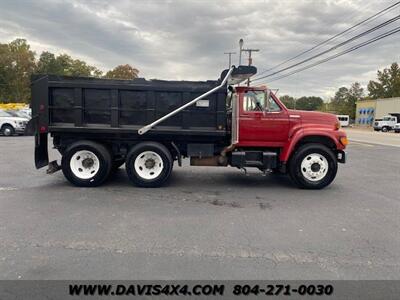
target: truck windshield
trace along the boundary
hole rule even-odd
[[[385,117],[384,116],[383,121],[392,121],[392,117]]]

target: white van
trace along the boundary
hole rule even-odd
[[[349,122],[350,120],[349,115],[337,115],[338,121],[339,119],[340,124],[342,127],[346,127],[349,126]]]

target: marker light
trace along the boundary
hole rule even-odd
[[[339,138],[341,144],[344,146],[347,146],[348,144],[348,140],[346,136],[342,137],[340,137],[340,140]]]

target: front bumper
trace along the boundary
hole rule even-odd
[[[336,154],[337,158],[337,161],[340,163],[346,163],[347,159],[347,153],[345,151],[341,150],[337,150]]]
[[[15,128],[15,132],[18,134],[24,134],[25,130],[25,126],[23,127],[19,127]]]

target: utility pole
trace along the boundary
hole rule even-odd
[[[248,52],[249,56],[248,57],[248,66],[251,66],[252,64],[252,52],[257,52],[261,50],[257,49],[241,49],[241,53],[242,51],[244,52]],[[248,79],[247,82],[247,86],[251,85],[250,84],[250,79]]]
[[[225,52],[223,53],[229,56],[229,62],[228,69],[230,69],[231,65],[231,60],[232,54],[236,54],[236,52]]]

